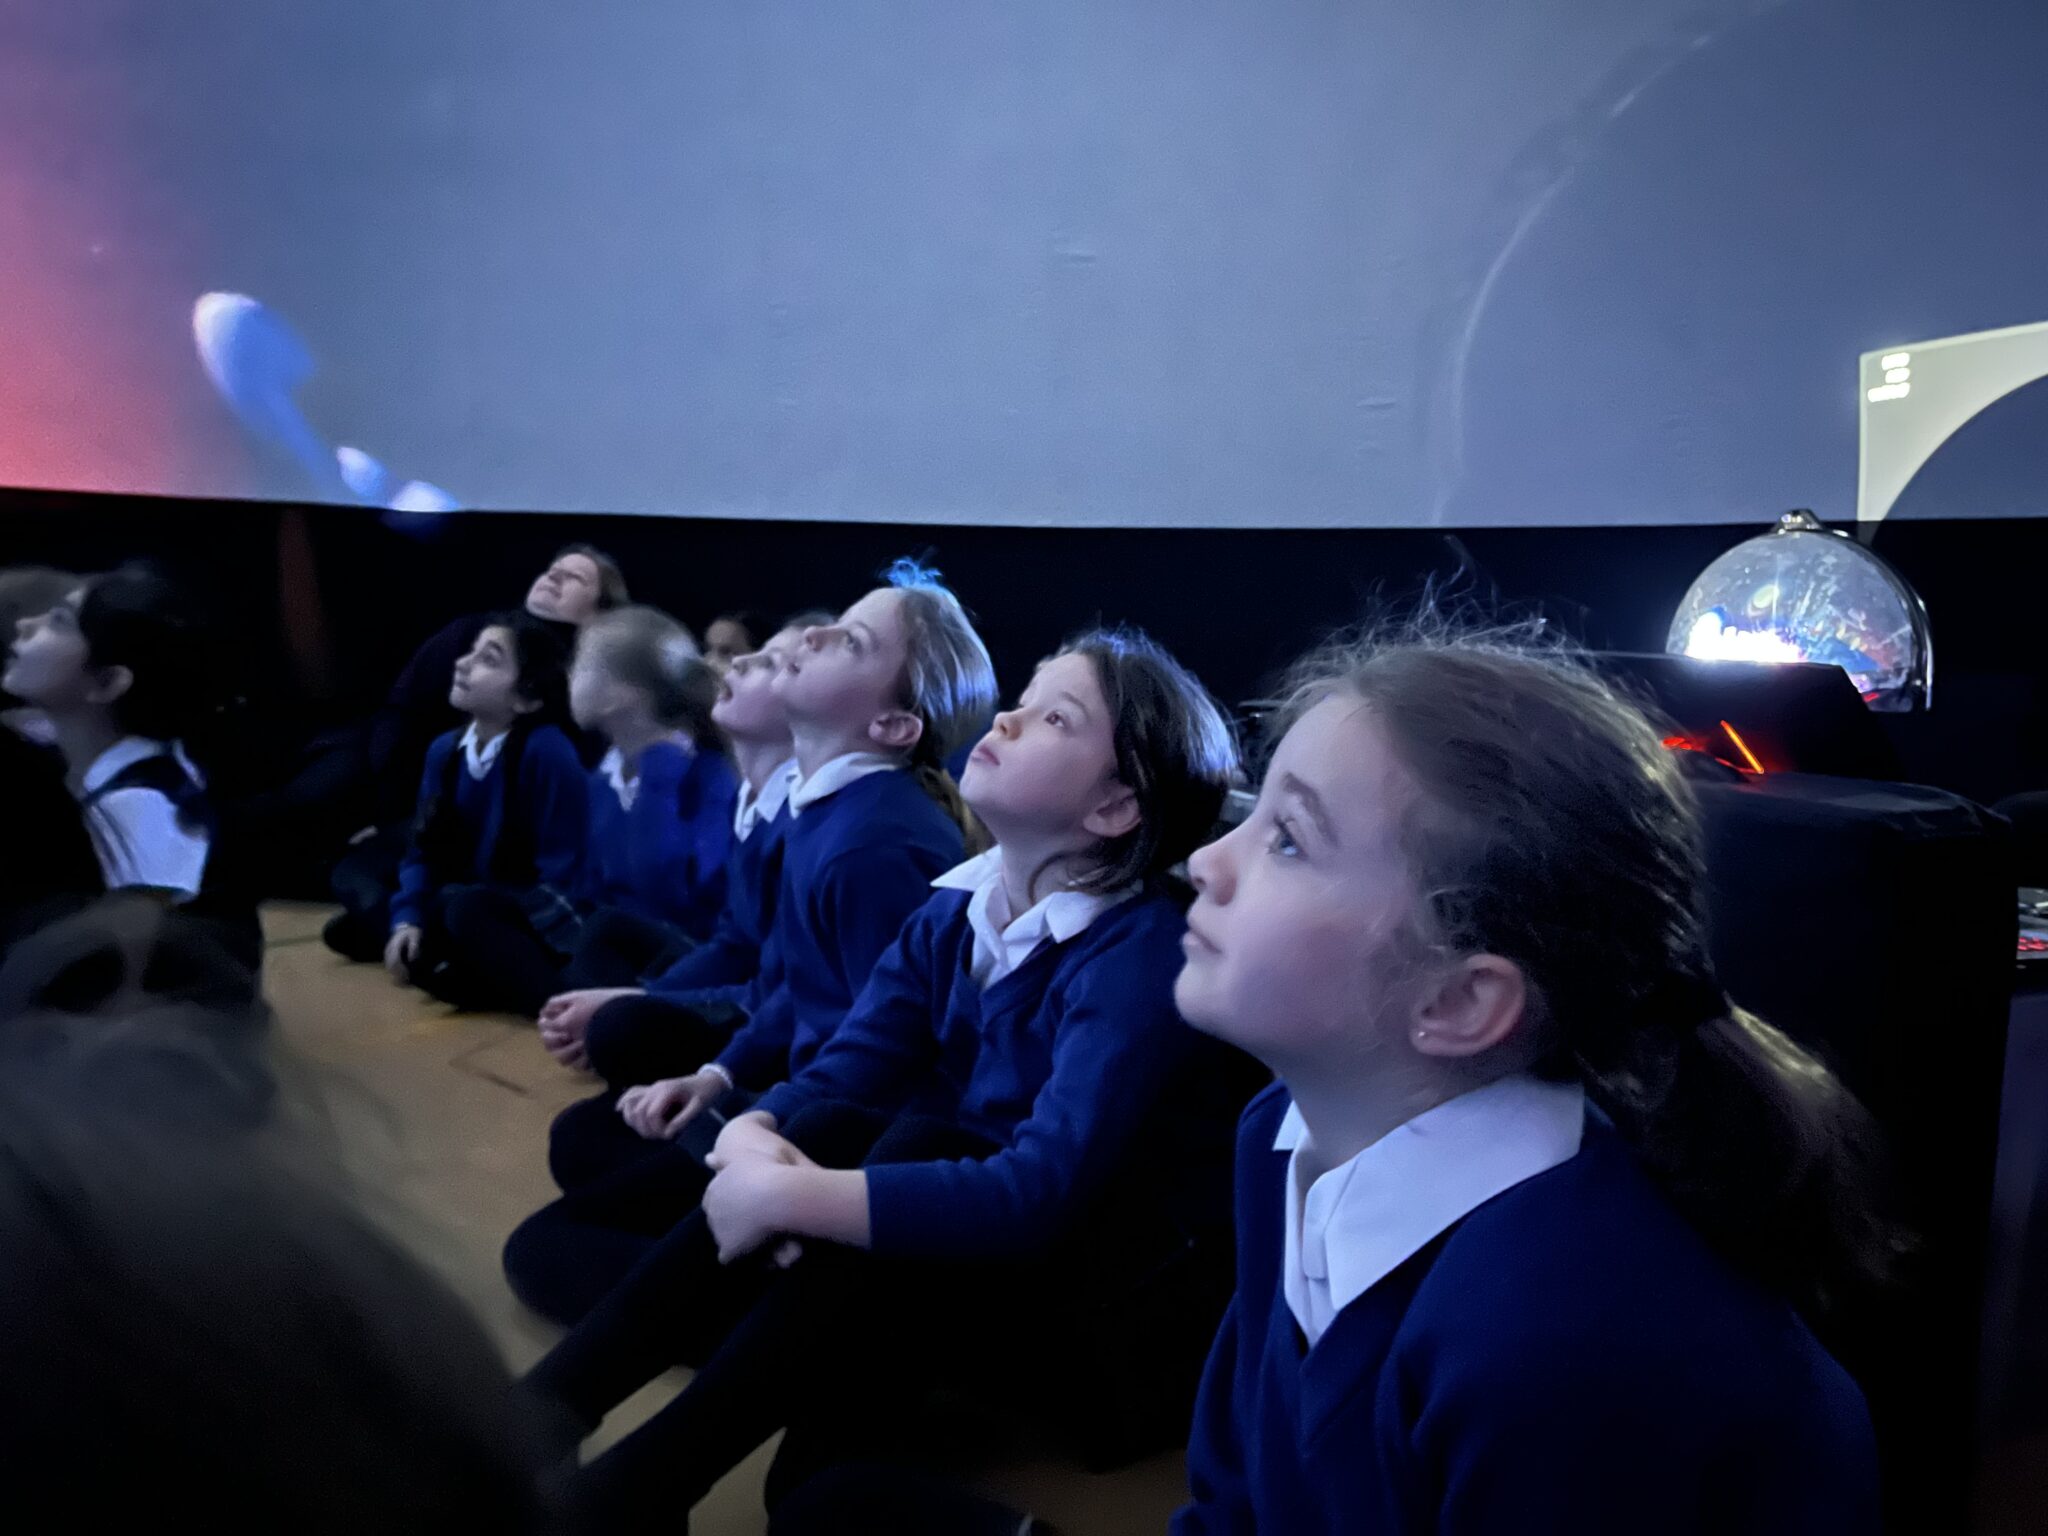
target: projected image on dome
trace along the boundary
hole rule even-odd
[[[459,507],[1050,525],[1291,526],[1746,522],[1796,504],[1842,519],[1855,498],[1857,357],[1892,342],[2039,320],[2048,138],[2035,131],[2048,8],[2002,0],[1483,0],[1454,14],[1426,0],[1352,6],[1241,0],[1186,10],[1127,0],[571,7],[530,0],[66,0],[0,15],[0,484],[352,504],[403,517]]]

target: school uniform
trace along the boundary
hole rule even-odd
[[[690,1503],[796,1414],[851,1390],[872,1408],[884,1374],[895,1391],[928,1381],[936,1351],[966,1348],[992,1315],[1021,1337],[1087,1286],[1092,1241],[1078,1241],[1164,1087],[1201,1042],[1179,1019],[1171,999],[1186,925],[1179,905],[1163,893],[1059,893],[1012,917],[996,850],[949,872],[879,964],[846,1020],[794,1076],[758,1101],[814,1161],[866,1170],[871,1242],[865,1253],[816,1243],[787,1275],[753,1264],[721,1267],[701,1213],[664,1238],[535,1371],[535,1386],[590,1423],[680,1357],[700,1366],[697,1377],[665,1410],[593,1465],[586,1480],[598,1512],[625,1520],[652,1495],[669,1513]],[[1140,1219],[1120,1208],[1112,1224]]]
[[[593,1111],[574,1105],[557,1121],[557,1129],[572,1143],[586,1123],[605,1141],[613,1127],[599,1123],[599,1111],[608,1113],[618,1089],[694,1071],[721,1048],[763,990],[763,949],[772,928],[779,887],[788,791],[797,776],[794,760],[777,767],[758,792],[742,781],[734,803],[724,905],[708,940],[668,956],[661,970],[647,974],[657,954],[628,931],[620,943],[612,926],[600,921],[591,947],[610,951],[600,960],[579,955],[578,987],[644,986],[644,992],[607,1003],[590,1020],[584,1041],[590,1067],[612,1090]],[[575,1166],[576,1151],[564,1149],[565,1169]],[[562,1187],[583,1181],[570,1171]]]
[[[685,741],[658,742],[642,754],[635,779],[628,781],[618,749],[611,749],[591,776],[589,837],[591,853],[583,898],[591,909],[617,909],[670,926],[695,943],[708,939],[722,908],[733,841],[734,808],[740,786],[736,770],[721,752],[699,750]]]
[[[1419,1116],[1310,1184],[1309,1132],[1281,1085],[1257,1098],[1242,1121],[1238,1154],[1238,1291],[1209,1359],[1188,1456],[1193,1502],[1174,1520],[1174,1536],[1396,1536],[1496,1533],[1859,1536],[1880,1529],[1873,1431],[1860,1391],[1785,1303],[1730,1267],[1663,1197],[1615,1131],[1572,1087],[1517,1077],[1494,1083]]]
[[[103,751],[82,774],[79,799],[107,889],[141,888],[168,892],[187,900],[198,895],[203,885],[214,832],[213,814],[200,773],[176,744],[130,736]]]
[[[486,969],[450,964],[445,923],[449,902],[465,888],[483,886],[517,892],[543,886],[572,890],[579,884],[586,850],[589,794],[583,767],[570,740],[554,726],[513,729],[485,743],[474,725],[439,738],[428,753],[420,794],[420,827],[400,869],[398,888],[390,900],[390,928],[417,927],[423,931],[423,955],[412,971],[422,986],[458,1006],[490,1006],[491,977]],[[444,796],[451,802],[455,832],[446,850],[425,846],[429,809]]]
[[[791,787],[767,993],[715,1062],[738,1086],[758,1092],[802,1070],[845,1017],[876,963],[930,894],[930,881],[962,859],[961,829],[895,758],[855,752],[833,760]]]
[[[1021,915],[1009,913],[1001,849],[992,849],[934,881],[938,893],[913,916],[840,1027],[796,1076],[766,1093],[755,1105],[786,1126],[823,1101],[858,1105],[885,1116],[906,1114],[943,1120],[1001,1150],[984,1162],[878,1167],[868,1177],[874,1252],[990,1259],[1039,1249],[1054,1238],[1112,1165],[1150,1092],[1195,1039],[1174,1013],[1170,990],[1181,963],[1182,911],[1165,894],[1054,892]]]
[[[600,1009],[585,1044],[610,1090],[563,1111],[550,1130],[550,1169],[566,1194],[514,1231],[503,1256],[508,1279],[530,1307],[558,1320],[573,1320],[626,1271],[616,1260],[631,1251],[609,1235],[628,1225],[648,1244],[689,1213],[703,1184],[692,1171],[724,1117],[816,1054],[910,914],[930,895],[930,880],[961,858],[962,842],[958,826],[892,757],[851,753],[788,785],[772,926],[760,947],[759,972],[741,996],[748,1013],[728,1041],[716,991],[620,999]],[[690,1127],[682,1146],[639,1138],[614,1112],[617,1093],[632,1082],[690,1073],[714,1061],[739,1090]]]
[[[569,891],[545,882],[523,890],[477,885],[452,899],[446,915],[451,958],[477,975],[488,974],[491,1003],[531,1018],[556,993],[588,986],[629,984],[634,978],[598,974],[627,931],[644,950],[680,949],[705,936],[722,900],[737,777],[728,760],[678,739],[651,744],[642,755],[636,777],[626,777],[622,755],[614,748],[589,775],[586,850],[580,885]],[[590,932],[601,914],[611,920]]]

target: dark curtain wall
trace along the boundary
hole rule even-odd
[[[467,513],[393,529],[361,509],[0,492],[0,562],[49,561],[89,570],[141,555],[161,560],[204,588],[231,632],[253,702],[299,730],[367,708],[421,638],[454,614],[518,603],[531,576],[562,542],[593,540],[624,562],[636,597],[668,608],[700,630],[715,614],[743,608],[768,616],[851,601],[891,557],[929,555],[976,613],[1008,691],[1067,632],[1098,621],[1138,623],[1170,644],[1226,701],[1253,698],[1298,651],[1384,602],[1409,603],[1430,579],[1517,612],[1539,610],[1592,647],[1661,650],[1671,611],[1707,561],[1761,525],[1469,530],[1072,530]],[[2048,522],[1944,522],[1884,524],[1875,545],[1927,599],[1934,622],[1937,708],[1928,716],[1890,721],[1912,777],[1984,799],[2048,783],[2048,745],[2041,728],[2042,645],[2029,623],[2048,556]]]

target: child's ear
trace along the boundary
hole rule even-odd
[[[1442,977],[1416,1014],[1410,1033],[1411,1042],[1419,1054],[1451,1059],[1475,1057],[1509,1040],[1518,1031],[1527,1007],[1527,980],[1521,968],[1511,960],[1491,954],[1467,955]]]
[[[530,699],[522,695],[513,694],[513,708],[515,715],[528,715],[539,711],[543,706],[540,701]]]
[[[88,702],[98,705],[111,705],[126,695],[134,685],[134,674],[127,666],[113,665],[97,669],[87,695]]]
[[[895,753],[907,753],[913,749],[922,737],[924,725],[920,717],[910,711],[894,710],[872,717],[868,729],[869,738],[880,750]]]
[[[1109,795],[1083,821],[1083,829],[1095,837],[1107,841],[1126,836],[1140,826],[1141,812],[1135,793],[1121,784],[1116,784]]]

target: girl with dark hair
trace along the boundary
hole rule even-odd
[[[569,679],[570,710],[578,727],[605,740],[608,753],[589,777],[588,844],[581,886],[570,891],[543,884],[521,893],[494,886],[471,886],[449,900],[447,922],[451,959],[474,977],[495,1006],[532,1018],[561,991],[638,980],[638,970],[619,976],[599,970],[620,947],[622,926],[633,926],[641,953],[679,952],[707,938],[723,899],[738,779],[712,714],[720,683],[682,624],[656,609],[618,609],[593,620],[580,634]]]
[[[442,736],[429,751],[421,783],[414,835],[387,906],[379,890],[363,908],[347,910],[327,926],[327,943],[352,959],[381,958],[396,980],[420,985],[447,1000],[466,1007],[477,978],[470,968],[450,965],[446,926],[449,901],[465,887],[481,885],[522,892],[542,883],[572,890],[581,878],[588,810],[587,787],[581,762],[559,723],[566,720],[566,666],[560,642],[546,624],[524,612],[499,616],[481,627],[470,650],[455,665],[449,702],[470,719],[466,729]]]
[[[1189,863],[1197,890],[1176,997],[1185,1018],[1267,1062],[1281,1080],[1246,1112],[1238,1148],[1238,1293],[1212,1354],[1189,1455],[1193,1497],[1175,1532],[1401,1533],[1876,1532],[1880,1522],[1872,1428],[1858,1387],[1808,1330],[1831,1306],[1884,1277],[1902,1245],[1872,1210],[1866,1118],[1818,1061],[1722,995],[1707,954],[1699,816],[1679,765],[1646,718],[1585,666],[1495,640],[1426,638],[1338,651],[1305,663],[1253,815]]]
[[[215,831],[215,813],[185,743],[216,711],[213,660],[202,625],[173,586],[151,571],[131,567],[91,580],[49,610],[20,621],[0,688],[46,717],[85,816],[107,887],[146,889],[187,901],[202,890]]]
[[[930,1374],[916,1347],[958,1348],[962,1299],[1025,1334],[1086,1285],[1070,1251],[1152,1124],[1159,1098],[1202,1044],[1173,1011],[1185,903],[1167,873],[1212,829],[1237,766],[1231,730],[1202,686],[1158,646],[1133,632],[1084,634],[1041,666],[1015,708],[1001,714],[971,756],[960,791],[997,842],[941,878],[818,1055],[721,1131],[702,1210],[662,1239],[535,1372],[533,1383],[590,1422],[677,1359],[708,1359],[669,1408],[590,1467],[585,1480],[600,1519],[634,1530],[641,1511],[670,1519],[806,1406],[893,1377],[893,1390]],[[770,1265],[766,1251],[794,1239],[810,1248],[786,1274]],[[1147,1218],[1133,1201],[1106,1218],[1127,1242]],[[1216,1116],[1215,1205],[1221,1207],[1228,1114]],[[1154,1213],[1172,1201],[1163,1181],[1144,1191]]]

